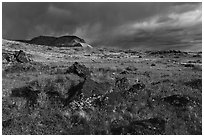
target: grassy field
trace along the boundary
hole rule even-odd
[[[61,48],[33,45],[17,42],[3,41],[3,53],[12,52],[15,50],[23,50],[28,54],[32,61],[25,63],[3,61],[2,75],[2,81],[2,123],[3,127],[2,131],[4,135],[25,135],[29,134],[36,135],[75,135],[79,134],[108,135],[136,135],[140,134],[151,135],[161,134],[168,135],[202,135],[202,53],[191,53],[176,51],[151,51],[147,52],[130,50],[102,49]]]

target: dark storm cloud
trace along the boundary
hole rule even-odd
[[[51,35],[55,36],[66,35],[76,35],[81,37],[94,46],[103,46],[126,47],[130,48],[148,45],[151,47],[150,43],[157,45],[178,43],[182,40],[177,37],[184,32],[185,25],[189,28],[196,26],[199,22],[199,12],[201,8],[201,3],[79,3],[75,3],[3,3],[3,38],[8,39],[29,39],[35,36],[44,35]],[[194,21],[195,23],[190,22],[188,23],[186,19],[188,16],[197,17]],[[174,28],[183,30],[182,31],[173,33],[171,32]],[[159,39],[159,37],[163,37],[163,40]],[[190,31],[195,31],[191,29]],[[198,10],[198,13],[195,11]]]
[[[18,29],[24,32],[31,33],[30,31],[37,28],[48,30],[52,31],[57,33],[63,31],[69,33],[73,33],[78,27],[82,27],[83,25],[87,25],[91,26],[100,23],[102,26],[104,31],[108,29],[123,23],[133,20],[137,19],[138,20],[155,14],[163,9],[168,4],[146,3],[148,4],[142,3],[3,3],[3,29],[9,21],[11,25],[12,23],[13,30]],[[17,37],[21,38],[23,36],[24,37],[28,34],[16,34],[20,31],[15,32],[17,33],[7,37]],[[4,23],[5,19],[6,23]]]

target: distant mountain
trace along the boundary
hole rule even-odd
[[[37,37],[36,37],[30,40],[17,40],[15,41],[25,42],[31,44],[43,45],[57,47],[86,47],[93,48],[90,45],[85,42],[85,40],[80,38],[76,36],[63,36],[59,37],[45,36],[39,36]]]

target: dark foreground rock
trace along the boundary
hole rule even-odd
[[[194,89],[197,89],[202,90],[202,79],[194,79],[190,81],[184,83],[185,85],[190,87]]]
[[[12,89],[11,97],[21,97],[26,99],[27,101],[27,105],[28,103],[29,107],[34,107],[34,106],[37,102],[38,95],[40,92],[39,90],[35,90],[32,88],[28,86],[23,86],[25,87],[16,88]]]
[[[80,63],[76,62],[71,66],[69,67],[66,73],[72,73],[78,75],[80,77],[86,78],[90,77],[91,74],[89,70],[85,65],[81,65]]]
[[[71,86],[71,87],[68,92],[68,96],[69,97],[65,98],[65,103],[64,101],[65,105],[68,105],[71,101],[79,99],[81,99],[82,90],[85,82],[85,80],[82,82],[81,82],[78,84],[74,86]]]
[[[145,88],[145,84],[141,83],[137,83],[133,85],[129,90],[129,92],[133,92],[133,93],[139,90],[141,90]]]
[[[11,62],[26,63],[31,62],[31,58],[29,58],[29,56],[22,50],[18,50],[20,51],[10,52],[3,52],[2,56],[3,54],[3,60],[4,58],[7,62]]]
[[[30,59],[29,59],[24,51],[20,50],[21,51],[15,52],[14,57],[16,58],[17,62],[24,63],[26,63],[30,61]]]
[[[174,106],[175,107],[185,107],[189,104],[187,103],[190,103],[190,98],[186,96],[178,95],[170,95],[172,96],[165,97],[164,96],[161,100],[168,103],[169,104]]]
[[[170,114],[169,115],[168,117],[169,121],[167,125],[168,129],[167,130],[167,134],[190,134],[194,135],[198,134],[202,134],[202,124],[201,120],[200,120],[202,116],[201,113],[201,101],[198,100],[198,99],[185,95],[172,95],[165,97],[161,98],[161,105],[165,108],[161,110],[164,115]],[[155,107],[158,107],[159,109],[160,105],[159,105]],[[175,130],[175,128],[177,128],[180,130]],[[179,125],[180,122],[180,127]]]
[[[117,121],[112,122],[111,127],[111,133],[114,135],[146,135],[161,135],[165,133],[165,120],[160,118],[152,118],[148,119],[140,120],[133,121],[131,122],[127,125],[122,124],[122,122],[120,123]]]
[[[185,95],[172,95],[165,97],[161,98],[161,101],[164,102],[169,103],[167,104],[171,105],[176,108],[184,108],[184,109],[188,107],[193,104],[196,105],[200,105],[200,101],[197,99],[195,99],[189,96]]]
[[[113,89],[117,92],[124,92],[129,89],[130,84],[129,83],[128,79],[125,77],[121,77],[123,78],[116,78],[115,85],[115,89]]]

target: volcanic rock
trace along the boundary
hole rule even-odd
[[[9,53],[7,53],[3,52],[2,54],[3,60],[6,60],[3,62],[11,62],[13,60],[15,60],[11,58],[13,58],[13,54]]]
[[[190,81],[184,83],[185,85],[190,87],[194,89],[198,89],[202,90],[202,79],[194,79]]]
[[[5,128],[9,127],[13,122],[13,119],[7,119],[9,120],[2,121],[2,127]]]
[[[128,127],[128,133],[134,135],[155,135],[164,134],[165,132],[165,123],[166,123],[164,119],[158,118],[151,118],[149,119],[148,119],[136,121],[131,122],[129,126]]]
[[[129,66],[125,69],[128,71],[136,71],[139,70],[135,67],[133,66]]]
[[[116,78],[115,86],[115,90],[120,92],[121,91],[126,91],[129,87],[129,82],[127,78],[123,77],[124,78]]]
[[[137,83],[133,85],[133,86],[128,90],[132,92],[139,90],[141,90],[145,88],[145,84],[141,83]]]
[[[82,92],[83,90],[84,97],[88,98],[86,97],[96,96],[103,95],[110,89],[111,85],[110,83],[106,82],[100,82],[100,83],[93,80],[89,78],[87,80],[86,78],[83,88]]]
[[[77,62],[76,62],[71,66],[69,67],[66,73],[72,73],[78,75],[79,77],[86,78],[90,77],[91,73],[88,68],[84,65],[82,65]]]
[[[127,135],[161,135],[165,133],[165,123],[166,123],[164,119],[160,118],[149,118],[151,119],[137,120],[133,121],[128,124],[124,124],[124,122],[118,121],[120,122],[116,121],[112,122],[110,127],[111,129],[111,133],[115,135],[122,135],[120,134]]]
[[[79,83],[79,84],[72,86],[71,87],[68,92],[68,96],[65,100],[65,105],[69,104],[70,102],[76,99],[80,99],[80,97],[79,97],[82,93],[83,86],[85,82],[85,79],[84,81]]]
[[[3,59],[4,59],[8,62],[12,62],[27,63],[31,61],[31,60],[28,56],[23,50],[21,50],[17,51],[13,52],[15,53],[11,52],[3,52]]]
[[[163,97],[161,100],[168,103],[169,104],[174,106],[175,107],[182,107],[182,108],[187,106],[188,104],[189,102],[190,104],[191,99],[190,101],[190,97],[182,95],[170,95],[172,96]]]
[[[24,63],[26,63],[30,61],[31,60],[27,57],[25,52],[21,50],[17,52],[15,52],[14,57],[16,58],[17,62]]]
[[[35,90],[29,86],[22,86],[24,87],[16,88],[12,89],[11,97],[21,97],[26,99],[29,106],[34,106],[37,102],[38,95],[40,92],[39,90]]]

